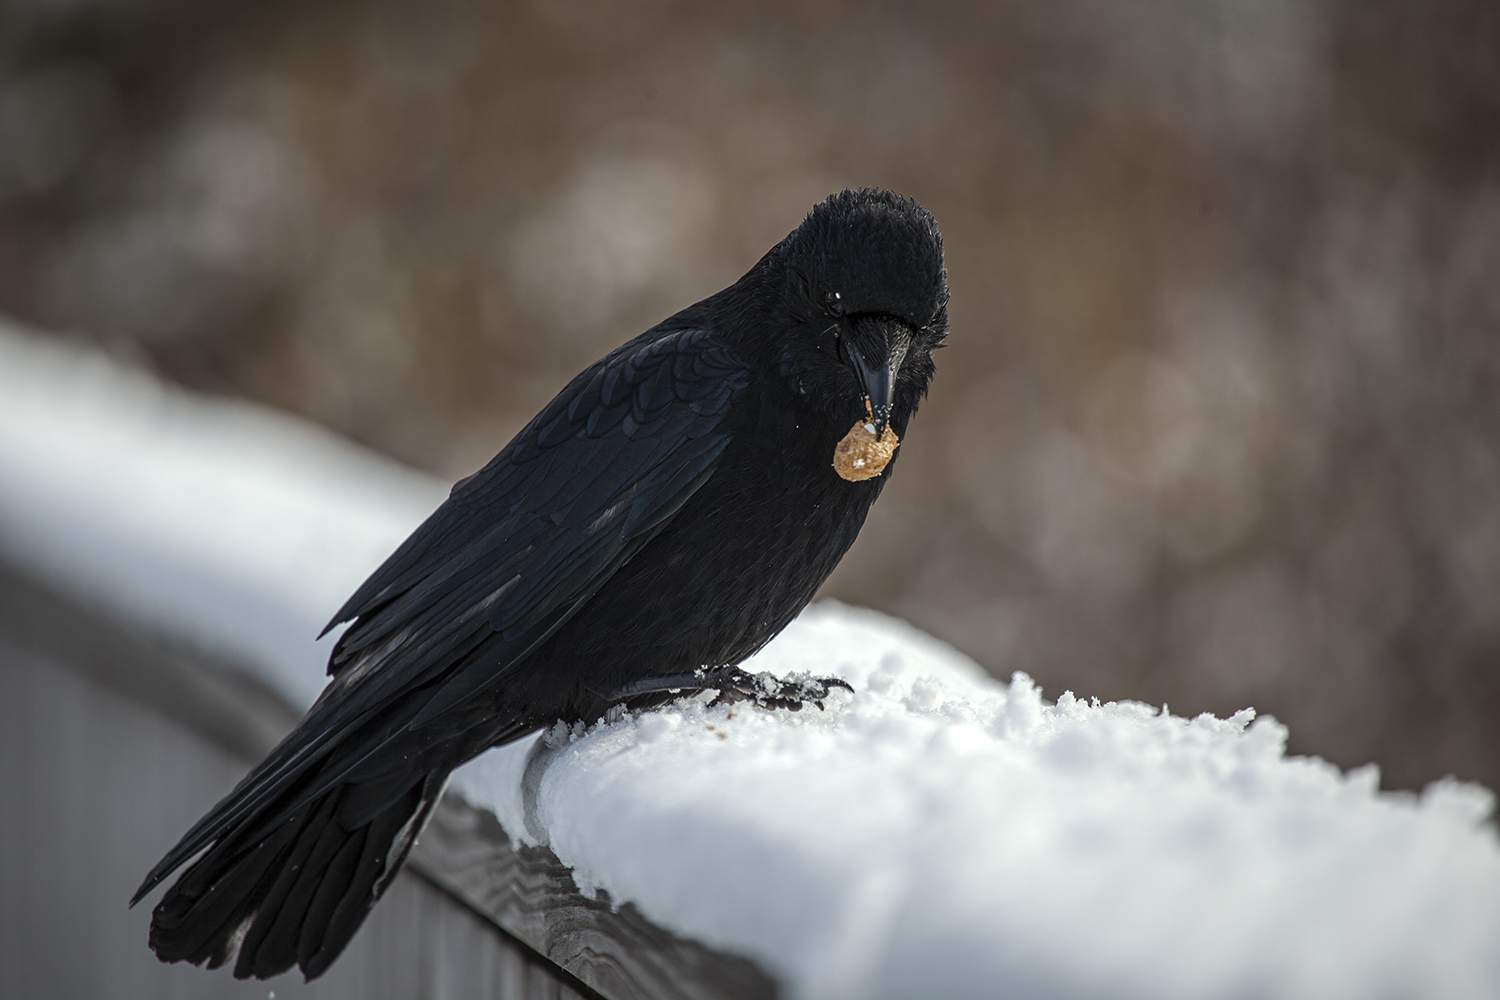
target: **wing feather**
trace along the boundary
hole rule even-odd
[[[662,528],[709,476],[730,440],[725,421],[731,402],[749,383],[749,371],[706,329],[665,324],[612,353],[578,376],[482,470],[457,484],[448,498],[356,591],[327,626],[353,620],[329,659],[333,681],[303,723],[167,854],[141,887],[143,893],[199,851],[267,808],[284,817],[358,770],[362,780],[380,772],[378,749],[400,736],[417,751],[453,738],[438,721],[488,686],[502,682],[510,670],[565,623],[623,563]]]

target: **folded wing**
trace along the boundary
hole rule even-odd
[[[254,835],[245,825],[267,829],[341,783],[359,785],[369,801],[357,811],[374,815],[388,806],[379,793],[382,773],[449,750],[465,706],[492,685],[503,684],[516,665],[567,621],[621,565],[661,529],[710,475],[730,439],[723,421],[733,399],[748,383],[748,371],[707,329],[664,326],[625,345],[578,376],[483,469],[455,486],[450,496],[340,609],[328,627],[353,619],[329,659],[333,681],[302,723],[151,871],[132,903],[196,853],[228,836]],[[520,736],[528,720],[495,720],[496,736]],[[407,782],[392,779],[391,795],[405,794]],[[380,750],[400,745],[399,763]]]

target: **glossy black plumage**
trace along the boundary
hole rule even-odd
[[[652,680],[737,664],[776,634],[802,609],[851,544],[893,467],[868,482],[846,482],[830,465],[836,443],[865,413],[903,435],[933,372],[931,355],[946,333],[946,288],[940,237],[929,214],[907,199],[870,189],[831,196],[737,283],[655,327],[582,372],[485,467],[465,481],[355,593],[329,624],[352,621],[330,657],[332,682],[301,724],[156,866],[133,901],[201,852],[153,912],[151,944],[161,959],[221,964],[238,949],[235,975],[269,977],[297,964],[310,979],[327,969],[394,876],[454,767],[482,751],[560,719],[593,721],[626,696],[649,704]],[[701,685],[721,686],[722,670]]]

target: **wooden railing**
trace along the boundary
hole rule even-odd
[[[24,573],[0,564],[0,827],[0,997],[311,996],[378,1000],[383,997],[548,998],[592,997],[748,1000],[776,996],[775,980],[747,959],[718,952],[653,925],[629,904],[614,909],[605,894],[592,899],[579,892],[568,869],[546,848],[514,848],[494,817],[450,796],[442,802],[407,869],[346,953],[324,978],[306,986],[290,975],[265,983],[238,983],[227,972],[159,965],[146,948],[147,903],[133,912],[123,906],[135,881],[177,837],[297,720],[296,710],[237,667],[66,598]]]

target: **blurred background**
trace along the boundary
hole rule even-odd
[[[1349,765],[1379,761],[1387,787],[1413,787],[1447,773],[1500,785],[1500,8],[1490,0],[1145,0],[643,3],[465,0],[3,0],[0,4],[0,311],[87,340],[193,388],[269,402],[449,479],[472,473],[583,365],[677,309],[733,281],[832,190],[871,183],[906,192],[934,211],[947,240],[953,336],[893,482],[825,594],[898,614],[957,645],[998,675],[1027,670],[1048,692],[1167,702],[1178,715],[1254,706],[1290,724],[1293,748]]]

